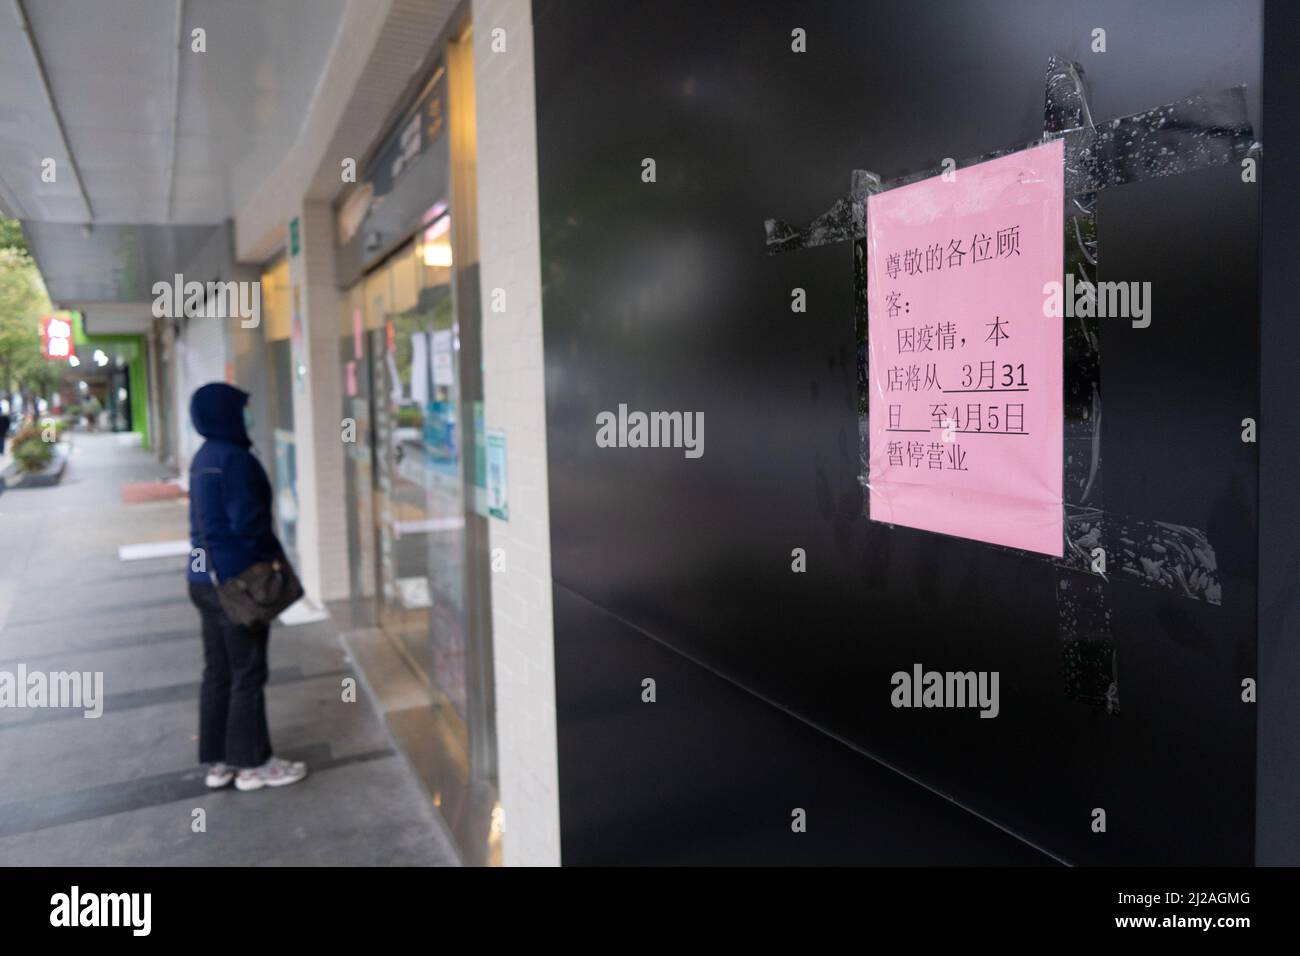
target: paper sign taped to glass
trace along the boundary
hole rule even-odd
[[[1062,464],[1063,453],[1062,318],[1045,315],[1045,285],[1061,282],[1063,267],[1063,143],[1058,140],[871,196],[866,201],[869,379],[869,517],[874,520],[1062,557],[1063,551]]]

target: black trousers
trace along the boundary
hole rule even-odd
[[[199,763],[224,763],[240,768],[260,766],[270,758],[272,751],[265,706],[264,689],[268,674],[267,656],[269,625],[243,627],[232,622],[221,608],[215,587],[190,581],[189,596],[200,613],[204,654],[204,665],[200,700]]]

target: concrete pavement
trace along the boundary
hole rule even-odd
[[[87,865],[342,864],[454,865],[457,859],[440,817],[388,737],[359,680],[355,704],[342,701],[342,681],[356,676],[331,621],[272,629],[268,696],[272,740],[278,754],[310,763],[309,779],[287,788],[254,792],[207,791],[196,763],[197,699],[202,657],[197,614],[187,599],[182,557],[119,561],[119,545],[185,538],[185,499],[122,505],[123,483],[158,480],[162,470],[149,453],[122,441],[127,436],[78,434],[64,481],[53,488],[13,489],[0,494],[0,672],[103,672],[103,717],[87,720],[81,710],[0,708],[0,865]]]

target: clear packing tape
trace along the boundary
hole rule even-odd
[[[1070,317],[1064,321],[1063,557],[1036,556],[1060,567],[1057,602],[1067,695],[1112,714],[1119,712],[1118,671],[1105,588],[1113,582],[1167,590],[1189,599],[1221,604],[1222,594],[1214,548],[1204,531],[1180,524],[1107,512],[1104,507],[1100,435],[1102,420],[1099,318]],[[959,169],[1059,138],[1063,143],[1065,257],[1062,275],[1073,274],[1077,282],[1096,283],[1098,260],[1096,202],[1101,189],[1242,161],[1262,153],[1249,120],[1244,86],[1195,96],[1096,125],[1091,116],[1080,66],[1056,56],[1049,58],[1045,84],[1044,132],[1039,141],[992,152],[957,164]],[[859,474],[861,483],[869,490],[869,409],[866,240],[867,197],[942,174],[945,169],[935,167],[887,181],[866,170],[853,170],[850,191],[805,227],[795,228],[777,219],[764,223],[769,254],[851,241],[854,255],[855,321],[858,349]]]

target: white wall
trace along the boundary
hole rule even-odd
[[[296,479],[299,518],[297,528],[301,576],[307,595],[318,603],[347,597],[350,589],[345,503],[345,470],[342,446],[342,403],[339,361],[339,298],[334,269],[334,224],[332,210],[326,203],[306,203],[300,208],[300,253],[289,257],[291,309],[295,293],[301,298],[302,341],[294,359],[305,367],[304,381],[293,385]]]
[[[225,318],[196,317],[187,320],[184,328],[176,338],[174,351],[176,392],[173,417],[177,433],[177,465],[183,478],[188,475],[189,461],[204,439],[193,430],[189,415],[190,399],[195,390],[206,383],[225,381],[227,356],[227,324],[233,320]]]
[[[506,434],[509,520],[490,519],[490,548],[505,550],[507,571],[492,575],[493,648],[495,672],[500,792],[505,815],[504,860],[507,865],[558,865],[560,858],[556,725],[542,321],[531,3],[527,0],[474,0],[472,8],[477,126],[477,169],[486,427],[503,429]],[[493,289],[506,290],[506,313],[492,312]],[[492,51],[493,29],[505,29],[506,51]]]

